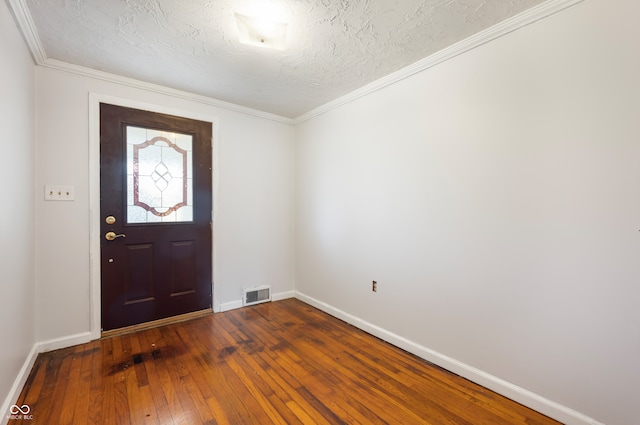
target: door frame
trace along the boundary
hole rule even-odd
[[[89,225],[89,266],[90,272],[89,283],[90,305],[90,328],[91,340],[99,339],[101,335],[101,251],[100,244],[101,240],[100,211],[100,103],[106,103],[115,105],[209,122],[212,124],[212,209],[211,213],[212,221],[212,302],[213,312],[219,312],[221,308],[215,282],[217,277],[216,244],[216,220],[219,174],[219,139],[218,134],[219,120],[217,116],[184,110],[91,92],[89,96]]]

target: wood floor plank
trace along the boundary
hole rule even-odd
[[[557,422],[372,336],[295,299],[289,299],[201,317],[192,320],[110,337],[79,346],[40,354],[18,400],[18,404],[28,404],[37,424],[151,424],[155,425],[318,424],[352,424],[551,425]]]
[[[46,358],[41,355],[37,357],[31,372],[26,382],[20,397],[16,402],[17,405],[22,406],[26,404],[33,409],[41,398],[45,398],[42,393],[45,382],[45,378],[47,374]]]
[[[292,387],[287,394],[285,405],[291,413],[300,419],[298,408],[304,408],[307,413],[305,417],[311,417],[315,423],[320,423],[324,422],[326,418],[306,399],[298,392],[302,385],[298,383],[294,388]],[[240,357],[246,349],[246,355],[251,356],[255,354],[254,350],[247,343],[254,340],[247,333],[247,328],[242,325],[242,332],[228,332],[228,340],[234,343],[242,345],[243,350],[238,351]],[[236,326],[240,326],[241,320],[239,322],[237,315],[242,314],[241,312],[235,312],[235,314],[229,316],[230,322],[235,324]],[[275,421],[272,423],[279,423],[279,421]],[[294,401],[294,403],[289,403],[289,401]],[[292,407],[296,411],[291,411]],[[245,385],[250,385],[245,382]]]
[[[190,375],[189,369],[186,363],[188,361],[186,357],[176,353],[180,353],[181,348],[187,345],[186,339],[180,333],[181,328],[174,325],[161,328],[162,338],[167,341],[167,347],[173,347],[167,351],[168,356],[162,355],[166,362],[173,391],[176,395],[183,415],[178,415],[179,420],[185,420],[191,423],[204,423],[210,420],[212,415],[206,402],[197,387],[193,384],[193,380]]]
[[[57,378],[53,384],[51,390],[51,402],[47,414],[41,416],[45,417],[53,423],[61,423],[63,412],[70,408],[61,402],[64,398],[69,382],[69,377],[73,360],[72,354],[75,348],[71,347],[53,352],[52,370],[55,374]],[[40,418],[40,413],[36,416],[32,409],[33,416]],[[59,367],[54,366],[58,363]]]
[[[68,383],[64,392],[64,396],[60,401],[61,409],[59,423],[62,425],[67,425],[73,423],[74,412],[77,406],[76,401],[76,397],[78,394],[78,387],[80,383],[80,374],[82,361],[82,357],[78,354],[83,351],[82,347],[74,347],[76,348],[71,357],[71,362],[68,374]]]
[[[91,404],[91,395],[92,379],[93,365],[100,362],[95,360],[96,353],[99,351],[99,342],[95,341],[88,344],[78,346],[79,350],[76,355],[81,356],[82,360],[80,371],[80,381],[78,386],[74,412],[74,418],[73,423],[78,424],[83,423],[87,423],[87,419],[89,415]]]
[[[159,423],[165,425],[175,424],[163,388],[161,367],[163,367],[158,360],[160,351],[154,342],[157,340],[156,330],[147,330],[138,334],[140,354],[143,362],[136,365],[136,374],[139,368],[143,368],[146,376],[146,384],[142,386],[141,391],[144,389],[147,394],[151,397],[150,405],[148,410],[150,415],[156,418]],[[145,380],[138,379],[139,385],[145,383]]]

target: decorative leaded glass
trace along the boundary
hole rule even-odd
[[[192,168],[193,154],[193,135],[166,132],[131,126],[126,126],[127,152],[127,223],[188,222],[193,222],[193,172]]]

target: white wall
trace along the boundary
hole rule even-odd
[[[301,294],[407,340],[532,392],[609,425],[637,424],[640,374],[640,154],[640,28],[637,24],[640,4],[634,0],[589,0],[348,104],[299,124],[296,134],[296,288]],[[378,293],[371,292],[371,280],[378,280]]]
[[[42,341],[90,332],[89,183],[89,93],[112,96],[195,114],[217,117],[219,126],[216,132],[219,156],[214,204],[217,210],[214,219],[214,278],[217,297],[213,304],[237,303],[241,299],[242,287],[271,283],[274,293],[293,291],[291,182],[293,129],[290,125],[167,95],[44,67],[37,67],[36,181],[37,313],[37,340]],[[74,185],[75,189],[75,202],[45,202],[40,194],[45,184]]]
[[[2,210],[0,225],[1,254],[0,259],[0,298],[3,302],[0,308],[0,392],[3,398],[8,394],[35,341],[34,250],[34,198],[33,194],[34,182],[34,137],[33,133],[35,109],[34,100],[34,67],[33,62],[8,9],[5,2],[0,2],[0,128],[2,132],[0,139],[0,179],[3,183]],[[0,410],[0,418],[4,418],[8,411],[7,399]]]

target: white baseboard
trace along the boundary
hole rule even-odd
[[[272,294],[272,301],[277,301],[286,299],[290,298],[294,298],[296,293],[292,290],[293,291],[287,291],[283,292],[275,293]]]
[[[16,402],[26,382],[36,360],[38,353],[37,349],[38,345],[37,343],[33,345],[10,390],[0,409],[0,423],[5,424],[9,423],[8,412],[10,411],[10,407]]]
[[[243,306],[242,299],[236,300],[220,304],[220,312],[223,312],[235,309],[242,308]],[[283,291],[285,292],[272,293],[272,301],[277,301],[289,298],[292,298],[296,296],[296,291]]]
[[[92,341],[91,332],[82,333],[71,335],[64,337],[58,338],[42,341],[36,344],[38,353],[41,353],[86,343]]]
[[[435,364],[483,386],[552,418],[569,425],[605,425],[600,422],[581,413],[506,381],[400,336],[318,300],[296,291],[287,291],[272,294],[272,300],[276,301],[294,297],[377,337]],[[23,365],[10,391],[1,408],[0,412],[8,412],[10,407],[18,398],[24,386],[39,353],[68,347],[91,341],[91,332],[86,332],[65,337],[48,340],[34,344]],[[227,311],[242,307],[242,299],[221,304],[221,311]]]
[[[296,298],[379,338],[441,367],[526,406],[559,421],[568,425],[605,425],[600,422],[579,412],[562,405],[476,368],[416,343],[323,302],[299,292],[295,291]]]
[[[9,412],[10,407],[16,402],[28,378],[37,358],[38,354],[89,342],[93,339],[91,332],[85,332],[67,336],[34,343],[9,392],[0,409],[0,424],[7,424],[8,418],[3,412]],[[242,299],[220,304],[220,312],[227,311],[242,307]],[[286,291],[272,294],[272,300],[276,301],[295,297],[295,291]]]
[[[0,423],[7,424],[9,420],[6,414],[19,397],[22,390],[36,361],[38,354],[45,352],[69,347],[91,341],[91,332],[77,334],[35,343],[32,347],[11,388],[0,410]]]
[[[240,308],[243,306],[242,303],[242,299],[238,300],[236,300],[220,304],[220,312],[224,312]]]

